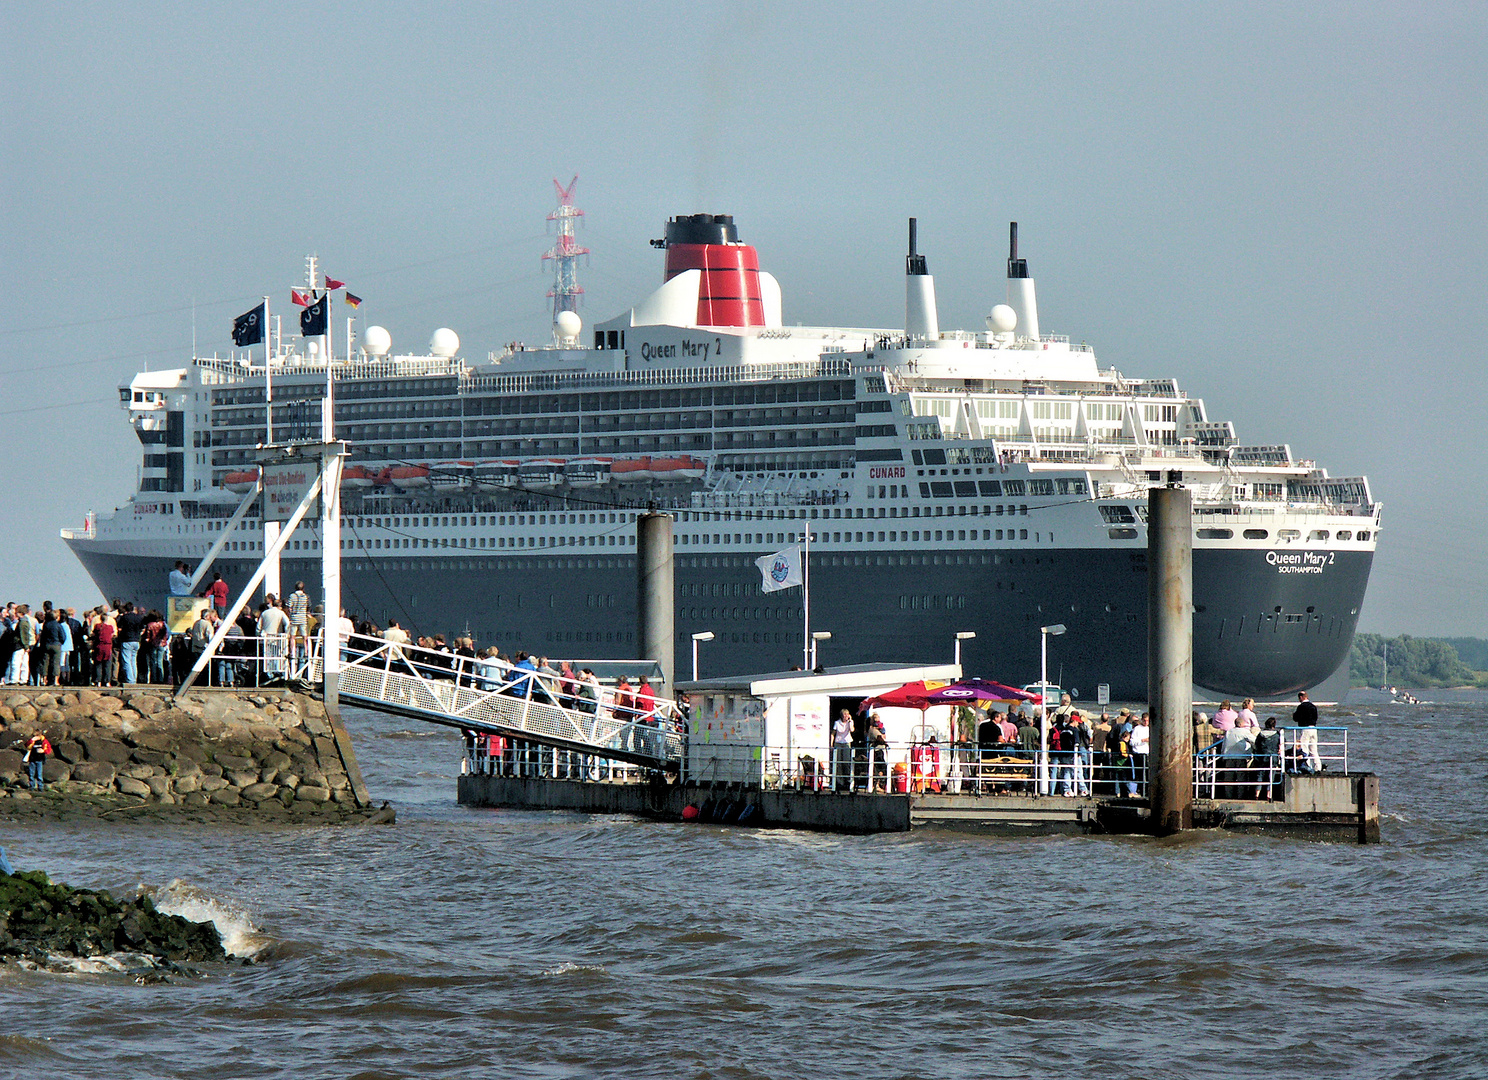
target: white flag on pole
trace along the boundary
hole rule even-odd
[[[756,564],[762,573],[762,591],[767,593],[778,591],[803,584],[801,552],[799,547],[794,545],[775,553],[758,558]]]

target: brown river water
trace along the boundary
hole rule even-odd
[[[459,748],[454,735],[363,712],[347,716],[370,789],[399,808],[395,828],[268,828],[86,822],[0,825],[12,862],[80,887],[151,888],[171,910],[214,919],[252,965],[208,969],[201,978],[143,987],[124,977],[0,970],[0,1075],[79,1077],[1038,1077],[1488,1077],[1488,704],[1354,707],[1349,724],[1351,765],[1382,774],[1383,844],[1371,847],[1207,833],[1178,838],[994,837],[956,832],[856,837],[671,824],[557,813],[464,810],[453,803]]]

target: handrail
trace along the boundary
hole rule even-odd
[[[680,768],[686,731],[685,717],[674,700],[647,698],[593,681],[575,680],[489,658],[477,658],[355,635],[341,646],[343,662],[338,676],[339,696],[481,733],[500,734],[658,768]],[[323,665],[316,665],[315,677],[323,677]]]

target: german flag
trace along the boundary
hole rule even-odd
[[[360,303],[362,302],[361,298],[356,296],[348,291],[344,295],[344,301],[346,305],[354,309],[359,307]]]

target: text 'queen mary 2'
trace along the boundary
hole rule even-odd
[[[1037,678],[1039,626],[1061,622],[1070,629],[1051,649],[1050,673],[1089,696],[1104,681],[1118,699],[1145,695],[1147,489],[1178,478],[1194,492],[1194,680],[1226,695],[1276,696],[1323,682],[1347,658],[1378,537],[1381,513],[1364,477],[1335,478],[1285,445],[1247,446],[1172,379],[1134,378],[1099,367],[1091,348],[1040,330],[1033,284],[1012,233],[1007,295],[978,331],[941,330],[932,279],[910,233],[903,326],[884,328],[786,326],[780,288],[726,215],[699,214],[666,222],[664,284],[635,307],[586,331],[570,310],[555,317],[554,344],[462,359],[454,333],[438,330],[427,355],[393,354],[386,331],[370,326],[346,358],[332,358],[337,434],[353,447],[343,486],[343,596],[349,609],[432,633],[470,632],[481,643],[582,659],[635,655],[635,519],[648,504],[675,511],[678,668],[692,632],[714,632],[704,660],[710,673],[780,670],[802,656],[801,590],[763,593],[755,560],[811,532],[812,628],[832,632],[823,663],[945,661],[957,631],[977,631],[962,651],[967,671],[1013,681]],[[239,353],[139,375],[120,393],[145,451],[139,491],[122,508],[63,534],[105,595],[157,602],[173,560],[204,554],[237,504],[265,433],[265,359]],[[270,344],[275,434],[316,438],[326,350]],[[242,583],[262,552],[262,523],[249,515],[217,563],[231,583]],[[284,580],[318,579],[317,537],[304,529],[284,557]]]

